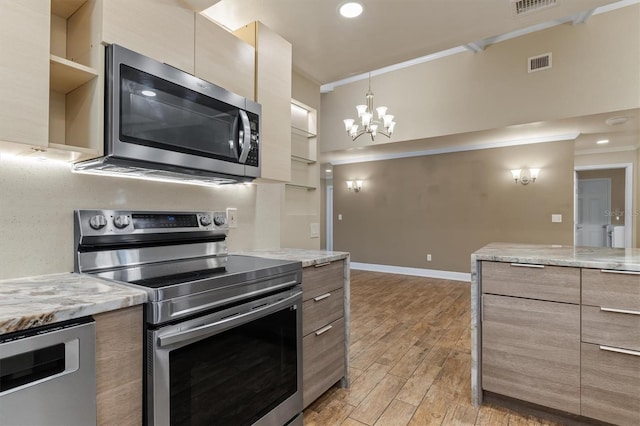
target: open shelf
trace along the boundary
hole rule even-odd
[[[60,93],[66,94],[76,89],[94,78],[98,76],[98,72],[93,68],[80,64],[52,54],[50,57],[50,90]]]
[[[316,134],[304,129],[298,127],[292,126],[290,131],[294,134],[306,137],[307,138],[312,138],[317,136]]]
[[[67,19],[81,7],[87,0],[51,0],[51,14]]]
[[[311,159],[295,155],[291,155],[291,160],[293,161],[305,163],[310,165],[316,163],[316,160]]]
[[[290,183],[286,183],[285,186],[296,189],[303,189],[309,191],[317,190],[315,186],[309,186],[300,184]]]

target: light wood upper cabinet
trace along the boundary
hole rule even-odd
[[[0,42],[2,46],[2,55],[0,55],[0,69],[2,73],[0,80],[0,143],[9,142],[41,146],[46,146],[48,142],[49,100],[49,43],[50,21],[50,0],[7,0],[2,2],[2,10],[0,14]]]
[[[255,85],[255,48],[198,13],[195,24],[195,75],[237,94],[250,99],[254,99]]]
[[[194,48],[195,12],[180,0],[104,0],[103,5],[103,16],[102,41],[111,44],[115,43],[142,54],[190,73],[194,74]]]
[[[261,177],[265,179],[287,182],[291,181],[291,131],[290,127],[291,119],[291,95],[292,51],[291,44],[260,22],[254,22],[233,32],[239,37],[256,48],[256,54],[255,64],[256,68],[255,100],[262,105],[261,126]]]

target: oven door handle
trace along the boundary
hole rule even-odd
[[[300,298],[301,292],[296,292],[295,294],[271,304],[256,307],[247,312],[237,314],[233,314],[218,321],[198,326],[194,328],[173,333],[158,337],[158,347],[164,347],[174,344],[200,340],[204,337],[217,334],[225,330],[250,321],[254,318],[258,318],[279,310],[291,304],[295,299]]]

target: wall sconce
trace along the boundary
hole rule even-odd
[[[512,176],[516,184],[519,182],[523,185],[527,185],[527,184],[535,182],[538,177],[540,170],[539,168],[532,168],[528,170],[526,169],[511,169]]]
[[[362,189],[363,181],[361,180],[358,180],[354,181],[346,181],[347,186],[348,190],[352,190],[355,192],[360,192]]]

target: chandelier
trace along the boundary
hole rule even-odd
[[[394,116],[387,113],[387,107],[381,106],[375,109],[377,113],[377,119],[374,118],[374,110],[373,101],[374,95],[371,89],[371,73],[369,73],[369,88],[366,94],[366,104],[356,106],[358,117],[361,121],[362,129],[359,128],[359,124],[356,124],[354,119],[347,119],[343,120],[347,134],[354,140],[364,134],[370,134],[372,142],[378,133],[390,138],[395,126]]]

